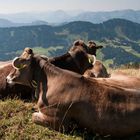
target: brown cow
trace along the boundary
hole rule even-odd
[[[8,97],[12,98],[16,97],[26,100],[31,100],[32,98],[32,93],[33,93],[30,87],[17,84],[11,85],[10,85],[6,82],[6,78],[7,76],[10,72],[11,71],[13,70],[12,63],[12,61],[7,61],[3,62],[0,62],[0,99],[3,99]]]
[[[96,56],[96,51],[101,48],[103,48],[103,46],[99,45],[101,46],[97,46],[95,42],[91,40],[91,41],[88,42],[88,45],[85,44],[83,40],[76,40],[73,45],[73,46],[70,50],[70,51],[74,51],[75,49],[79,48],[85,51],[86,53]]]
[[[76,40],[78,41],[75,41],[72,48],[65,54],[61,56],[51,58],[49,61],[56,66],[60,67],[60,68],[69,70],[82,74],[89,68],[93,66],[92,65],[89,60],[89,55],[87,54],[93,55],[92,52],[92,48],[91,51],[89,51],[88,46],[83,42],[85,41],[80,40]],[[95,61],[94,59],[93,61]]]
[[[36,83],[36,88],[39,94],[39,98],[38,103],[39,112],[33,113],[32,119],[35,123],[53,128],[54,129],[59,130],[62,128],[67,128],[71,120],[75,120],[79,125],[94,133],[98,133],[102,135],[123,136],[133,134],[140,131],[140,120],[139,122],[140,114],[140,92],[139,88],[132,88],[131,86],[127,89],[125,87],[125,83],[120,87],[114,84],[108,84],[103,81],[111,78],[105,78],[101,80],[97,78],[86,78],[81,75],[65,70],[56,67],[40,57],[41,56],[34,55],[32,51],[26,51],[27,49],[25,51],[27,54],[25,58],[22,54],[19,58],[16,58],[13,62],[13,66],[15,69],[15,71],[11,72],[7,78],[8,83],[17,83],[28,86],[31,86],[33,82]],[[18,69],[23,65],[22,69]]]
[[[97,78],[102,77],[106,78],[110,77],[110,74],[108,74],[107,70],[103,64],[100,60],[96,60],[94,64],[93,63],[93,67],[86,70],[83,75],[86,77],[96,77]]]
[[[88,60],[90,59],[89,56],[85,50],[82,49],[84,48],[88,48],[88,46],[83,42],[85,41],[79,40],[78,40],[74,42],[73,46],[76,46],[75,50],[71,51],[70,51],[67,53],[61,56],[52,58],[49,60],[51,63],[61,68],[66,69],[79,73],[83,74],[86,69],[92,67],[92,65],[90,61]],[[16,93],[12,94],[13,91],[12,90],[15,88],[11,88],[9,89],[13,89],[9,91],[12,93],[7,92],[3,93],[2,91],[1,93],[1,98],[14,95],[15,94],[17,96]],[[5,84],[6,79],[5,79],[8,74],[9,73],[4,74],[2,71],[1,76],[2,74],[3,78],[1,78],[1,83]],[[1,61],[0,63],[0,67],[8,64],[10,65],[11,61],[7,61],[5,62]],[[47,59],[46,56],[41,56],[45,59]],[[8,86],[7,89],[5,87],[4,90],[5,91],[8,89]],[[95,61],[95,56],[93,60],[92,58],[92,61]],[[6,70],[6,72],[8,72],[11,70]],[[29,98],[30,96],[32,94],[29,94]],[[36,94],[35,96],[37,98],[38,98]],[[18,85],[16,85],[17,87],[18,90]],[[33,92],[32,95],[34,96]],[[90,53],[92,52],[87,52]],[[24,97],[23,94],[22,96]],[[13,87],[15,87],[14,85]],[[3,76],[4,75],[6,76]],[[25,95],[26,97],[26,94]]]

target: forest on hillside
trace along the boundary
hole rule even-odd
[[[25,47],[29,47],[34,48],[35,52],[49,56],[49,57],[58,56],[66,52],[72,45],[75,40],[80,39],[84,40],[86,44],[90,40],[94,40],[96,43],[104,46],[104,48],[97,52],[98,59],[103,60],[107,66],[119,66],[124,64],[133,63],[140,63],[140,24],[132,22],[127,20],[119,19],[113,19],[99,24],[94,24],[89,22],[79,21],[71,22],[64,25],[58,26],[51,26],[47,25],[33,26],[13,27],[7,28],[0,28],[0,61],[12,59],[20,54]]]

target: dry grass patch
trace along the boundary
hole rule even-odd
[[[140,69],[137,69],[131,68],[129,69],[116,69],[112,70],[114,69],[109,69],[109,73],[121,73],[125,74],[129,76],[132,76],[140,78]]]

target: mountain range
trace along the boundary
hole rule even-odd
[[[103,61],[106,65],[111,66],[119,66],[123,64],[134,63],[134,62],[139,63],[140,61],[140,24],[130,21],[122,19],[112,19],[105,22],[98,24],[94,24],[90,22],[80,21],[76,21],[72,22],[62,25],[58,26],[42,25],[27,26],[17,27],[4,28],[0,28],[0,60],[7,60],[12,59],[17,56],[22,52],[25,47],[29,47],[33,48],[35,52],[49,56],[49,57],[61,55],[68,51],[71,46],[75,40],[80,39],[84,40],[86,44],[89,40],[93,40],[97,43],[104,46],[104,48],[97,52],[97,58]]]
[[[140,10],[125,10],[115,11],[101,12],[83,11],[68,11],[59,10],[55,11],[39,12],[28,12],[24,13],[6,14],[0,14],[0,27],[14,27],[19,26],[38,25],[56,25],[65,24],[74,21],[87,21],[93,23],[101,23],[108,20],[116,18],[119,18],[129,20],[138,23],[140,23]]]

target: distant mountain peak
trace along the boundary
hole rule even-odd
[[[65,11],[60,9],[60,10],[49,11],[43,12],[27,12],[12,14],[0,14],[0,18],[3,19],[5,19],[12,22],[11,25],[14,26],[22,26],[24,22],[24,25],[28,25],[32,23],[33,21],[33,23],[38,20],[41,21],[43,21],[49,24],[57,25],[59,24],[63,25],[63,23],[66,23],[74,21],[85,21],[93,23],[103,23],[103,22],[108,20],[117,18],[129,20],[138,23],[140,23],[140,10],[135,10],[129,9],[123,10],[105,11],[93,12],[95,11],[74,11],[76,10],[70,11]],[[40,22],[38,22],[39,24],[40,26]],[[13,24],[12,23],[15,23],[17,24]],[[11,27],[10,24],[9,27]],[[0,26],[0,27],[4,27],[2,26]],[[7,26],[8,28],[8,23]]]

